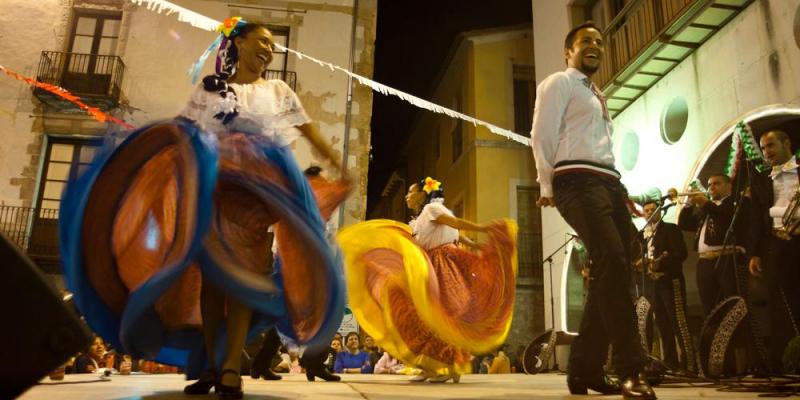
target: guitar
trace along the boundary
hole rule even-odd
[[[634,264],[634,269],[638,272],[642,272],[644,271],[649,278],[654,281],[659,279],[665,275],[665,273],[660,271],[660,262],[670,254],[666,250],[662,254],[655,258],[645,257],[638,259]]]

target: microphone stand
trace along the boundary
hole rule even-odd
[[[555,325],[555,312],[554,301],[553,278],[552,267],[553,269],[553,256],[563,249],[564,249],[565,257],[567,256],[566,246],[578,236],[567,233],[569,238],[543,260],[541,264],[548,263],[549,269],[550,302],[551,308],[551,314],[552,334],[556,335],[557,333]],[[553,370],[559,370],[555,349],[553,349]]]

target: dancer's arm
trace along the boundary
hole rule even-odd
[[[550,207],[554,206],[552,183],[553,172],[563,116],[570,97],[570,84],[568,75],[560,74],[549,77],[538,86],[531,132],[531,145],[536,166],[537,176],[541,192],[540,197],[537,201],[537,205],[541,207]]]
[[[319,131],[314,125],[307,123],[297,127],[306,139],[307,139],[314,149],[324,156],[336,170],[343,174],[341,163],[330,144],[321,136]]]
[[[458,218],[447,214],[441,214],[433,221],[437,223],[446,225],[459,230],[475,231],[480,232],[485,232],[489,229],[487,225],[477,224],[467,220]]]

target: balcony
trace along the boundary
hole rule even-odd
[[[631,0],[608,25],[604,31],[606,54],[601,67],[595,76],[595,83],[602,88],[608,100],[609,109],[613,115],[619,114],[731,20],[754,0]]]
[[[0,231],[24,253],[28,255],[43,271],[51,273],[60,272],[60,257],[58,235],[58,223],[59,209],[49,209],[0,205]]]
[[[125,65],[119,56],[43,51],[40,60],[37,73],[37,81],[61,87],[80,97],[84,103],[106,111],[118,106],[121,93],[121,86],[125,69]],[[47,91],[37,88],[33,92],[41,101],[62,111],[77,110],[75,105]]]
[[[282,80],[287,83],[287,84],[293,91],[296,90],[296,72],[281,70],[268,70],[267,73],[266,79],[278,79]]]

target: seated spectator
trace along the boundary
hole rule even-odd
[[[383,353],[383,350],[376,346],[372,337],[368,335],[364,335],[364,341],[363,350],[369,354],[370,364],[374,366],[381,357]]]
[[[342,351],[343,349],[340,339],[334,338],[331,342],[329,353],[324,365],[329,372],[333,372],[334,370],[335,363],[338,353]]]
[[[279,350],[279,354],[280,360],[276,365],[272,367],[272,370],[276,372],[293,373],[301,373],[301,368],[299,364],[299,359],[298,350],[294,348],[287,350],[286,346],[282,346]]]
[[[490,374],[506,374],[510,373],[510,361],[509,357],[505,354],[505,345],[499,349],[494,352],[492,361],[489,367],[488,372]]]
[[[75,373],[91,373],[101,368],[105,367],[104,361],[103,359],[106,352],[106,348],[102,338],[96,337],[86,352],[75,360]]]
[[[343,351],[338,354],[334,365],[334,371],[337,373],[372,373],[372,366],[369,360],[369,353],[359,350],[360,344],[359,335],[355,332],[349,332],[346,337],[346,351]]]
[[[397,359],[393,358],[389,353],[384,351],[382,356],[377,362],[374,367],[374,374],[396,374],[403,369],[404,369],[404,365],[400,363]]]

